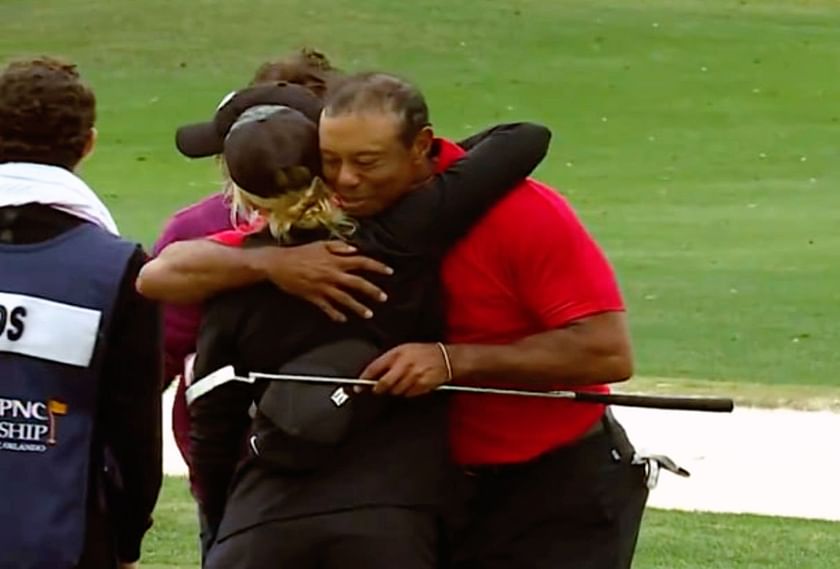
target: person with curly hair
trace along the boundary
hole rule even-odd
[[[329,89],[344,75],[339,69],[335,68],[325,54],[310,48],[303,48],[298,51],[279,59],[265,62],[258,68],[249,86],[281,81],[302,85],[318,96],[323,98]]]
[[[27,569],[103,569],[135,567],[162,482],[160,395],[162,357],[159,313],[155,304],[139,295],[133,285],[146,256],[140,246],[120,238],[113,218],[94,192],[74,172],[96,145],[96,102],[94,92],[82,80],[74,64],[44,57],[12,62],[0,74],[0,349],[0,479],[6,495],[0,519],[0,566]]]

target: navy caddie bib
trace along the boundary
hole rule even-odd
[[[101,369],[113,310],[128,262],[138,246],[115,237],[95,225],[84,223],[49,241],[23,245],[0,245],[0,487],[4,493],[0,513],[0,569],[70,569],[78,563],[84,545],[87,507],[95,468],[103,468],[102,449],[93,448]]]

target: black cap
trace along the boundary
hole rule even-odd
[[[247,192],[263,197],[275,196],[296,185],[287,179],[279,180],[279,172],[293,166],[305,166],[312,177],[320,171],[317,125],[322,105],[320,99],[307,89],[297,85],[279,83],[246,89],[230,95],[223,101],[212,122],[184,126],[177,130],[176,143],[182,153],[190,157],[200,157],[223,154],[230,176],[237,185]]]
[[[224,140],[230,129],[244,111],[252,107],[260,105],[276,105],[285,106],[300,112],[310,120],[317,124],[322,110],[322,101],[311,91],[303,86],[284,82],[279,82],[272,84],[258,86],[241,90],[228,95],[219,106],[214,117],[211,121],[183,126],[176,131],[176,146],[181,153],[190,158],[198,158],[221,154],[223,150]]]
[[[232,127],[224,142],[223,155],[231,178],[239,187],[252,194],[263,197],[273,197],[285,191],[308,183],[320,170],[320,159],[317,124],[298,111],[288,107],[272,105],[260,105],[246,110]],[[303,166],[308,170],[300,179],[290,180],[285,174],[280,178],[282,171],[294,166]]]

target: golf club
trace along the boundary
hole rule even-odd
[[[567,399],[583,403],[590,403],[645,408],[728,413],[733,411],[734,403],[732,399],[726,398],[694,396],[667,396],[632,394],[606,394],[565,390],[542,391],[447,385],[442,385],[436,390],[453,392],[546,398]],[[373,386],[378,382],[371,380],[288,374],[273,374],[254,372],[249,374],[249,378],[243,380],[252,382],[257,379],[311,383],[319,383],[364,386]]]

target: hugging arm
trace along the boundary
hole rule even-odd
[[[382,220],[401,241],[419,246],[421,250],[442,253],[467,232],[489,208],[513,189],[535,169],[546,155],[552,134],[546,127],[531,123],[513,123],[498,126],[486,133],[465,156],[426,182],[424,186],[411,193],[383,215]]]

